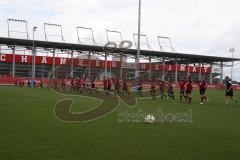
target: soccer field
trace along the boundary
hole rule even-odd
[[[196,89],[193,95],[193,104],[187,104],[184,102],[180,102],[178,92],[176,92],[176,102],[166,100],[139,99],[136,107],[129,107],[121,99],[118,108],[106,116],[89,122],[63,122],[56,117],[54,111],[56,103],[65,98],[70,98],[76,100],[71,109],[72,112],[82,112],[96,107],[101,101],[85,97],[60,95],[49,89],[17,88],[13,86],[0,86],[0,159],[5,160],[42,160],[46,159],[53,160],[92,160],[97,159],[112,160],[116,159],[123,160],[152,160],[156,159],[167,160],[231,160],[238,160],[240,156],[240,109],[239,104],[232,103],[226,107],[224,104],[224,91],[208,90],[207,94],[210,98],[210,102],[203,105],[199,104],[199,95]],[[154,113],[158,111],[174,114],[181,113],[191,113],[191,121],[185,122],[170,121],[158,122],[151,124],[140,122],[130,122],[122,119],[121,115],[127,113]],[[234,93],[239,99],[239,91]],[[111,97],[108,102],[112,102]]]

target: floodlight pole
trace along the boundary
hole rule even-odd
[[[36,25],[34,28],[33,26],[33,42],[32,55],[33,53],[32,60],[32,79],[35,79],[35,75],[36,61],[35,46],[34,34],[37,29]]]
[[[7,23],[8,31],[8,38],[10,38],[10,28],[9,23],[9,19],[7,19]]]
[[[112,30],[108,30],[107,28],[106,33],[108,43],[110,43],[109,36],[109,32],[112,33],[114,33],[119,34],[120,38],[120,45],[123,41],[122,39],[122,35],[120,31]],[[123,77],[122,74],[123,76],[123,53],[124,55],[123,51],[120,55],[120,64],[121,62],[120,71],[120,79],[124,78]]]
[[[136,80],[140,79],[139,78],[139,64],[140,50],[140,38],[141,34],[140,36],[141,32],[141,0],[139,0],[138,17],[138,35],[137,50],[136,62],[135,67],[136,65],[135,76]]]

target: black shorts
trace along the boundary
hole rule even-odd
[[[174,95],[174,94],[173,90],[168,90],[168,95]]]
[[[185,90],[184,89],[180,89],[180,94],[184,94],[185,92]]]
[[[189,94],[189,95],[193,92],[191,90],[187,90],[186,89],[185,94]]]
[[[104,90],[108,90],[108,87],[106,86],[104,86]]]
[[[200,92],[201,97],[202,96],[206,95],[205,94],[206,89],[202,89],[204,90],[199,90]]]
[[[224,95],[228,96],[233,97],[233,89],[232,89],[228,91],[226,89],[226,94]]]

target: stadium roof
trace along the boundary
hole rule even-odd
[[[233,59],[228,57],[221,57],[202,55],[178,53],[166,52],[157,51],[141,50],[141,55],[148,57],[150,56],[155,57],[161,58],[163,57],[167,59],[175,58],[185,60],[189,60],[190,63],[197,63],[201,60],[202,63],[221,62],[223,62],[240,61],[240,59],[234,58]],[[105,50],[103,46],[83,45],[83,44],[63,43],[57,42],[41,41],[35,40],[34,42],[36,47],[49,48],[61,49],[74,50],[84,51],[99,52],[105,52]],[[10,38],[0,37],[0,44],[21,46],[30,47],[33,45],[33,40]],[[127,49],[129,50],[125,51],[126,54],[134,55],[138,54],[136,49]],[[117,48],[108,48],[108,50],[112,50],[112,53],[121,53],[122,51],[121,49]]]

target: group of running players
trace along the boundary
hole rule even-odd
[[[59,80],[50,80],[46,86],[48,88],[51,86],[55,87],[55,89],[60,89],[64,91],[69,90],[67,91],[74,92],[80,94],[87,93],[91,95],[94,94],[99,94],[98,89],[95,83],[95,80],[91,79],[84,80],[78,79],[71,79],[70,81],[66,79]],[[118,96],[122,96],[126,95],[130,96],[131,94],[129,87],[128,80],[126,79],[121,80],[117,79],[108,78],[104,77],[103,82],[102,80],[103,89],[107,97],[112,92]],[[157,80],[151,82],[150,90],[150,94],[155,100],[159,89],[159,95],[162,101],[165,98],[175,101],[174,91],[175,86],[171,81]],[[185,100],[188,104],[192,102],[192,96],[193,86],[192,82],[191,77],[187,76],[189,77],[184,77],[180,79],[178,83],[179,87],[180,93],[179,93],[181,101]],[[197,82],[199,90],[200,96],[200,104],[202,104],[209,101],[209,98],[205,94],[207,88],[207,84],[203,78]],[[233,95],[233,90],[231,80],[228,76],[225,79],[226,89],[225,100],[225,104],[228,105],[230,97],[237,104],[237,99]],[[16,80],[15,83],[16,86],[20,87],[24,86],[31,87],[31,83],[35,88],[36,84],[36,81],[26,80],[27,81],[22,80]],[[143,82],[140,80],[135,87],[136,93],[141,97],[143,97]],[[41,80],[39,84],[40,87],[43,88],[43,81]]]
[[[150,93],[154,100],[155,98],[156,100],[157,86],[158,86],[160,92],[160,96],[161,100],[165,97],[165,98],[169,98],[168,97],[174,101],[175,101],[174,90],[174,86],[172,82],[171,81],[167,81],[161,80],[159,82],[153,81],[151,84],[151,86]],[[192,81],[190,77],[186,77],[181,79],[178,84],[179,85],[180,93],[180,99],[182,102],[183,98],[189,103],[193,102],[192,101],[192,94],[193,86]],[[201,103],[199,104],[203,104],[204,100],[207,101],[209,101],[209,99],[205,94],[207,87],[207,82],[206,84],[205,80],[202,79],[198,82],[199,92],[200,90]]]

